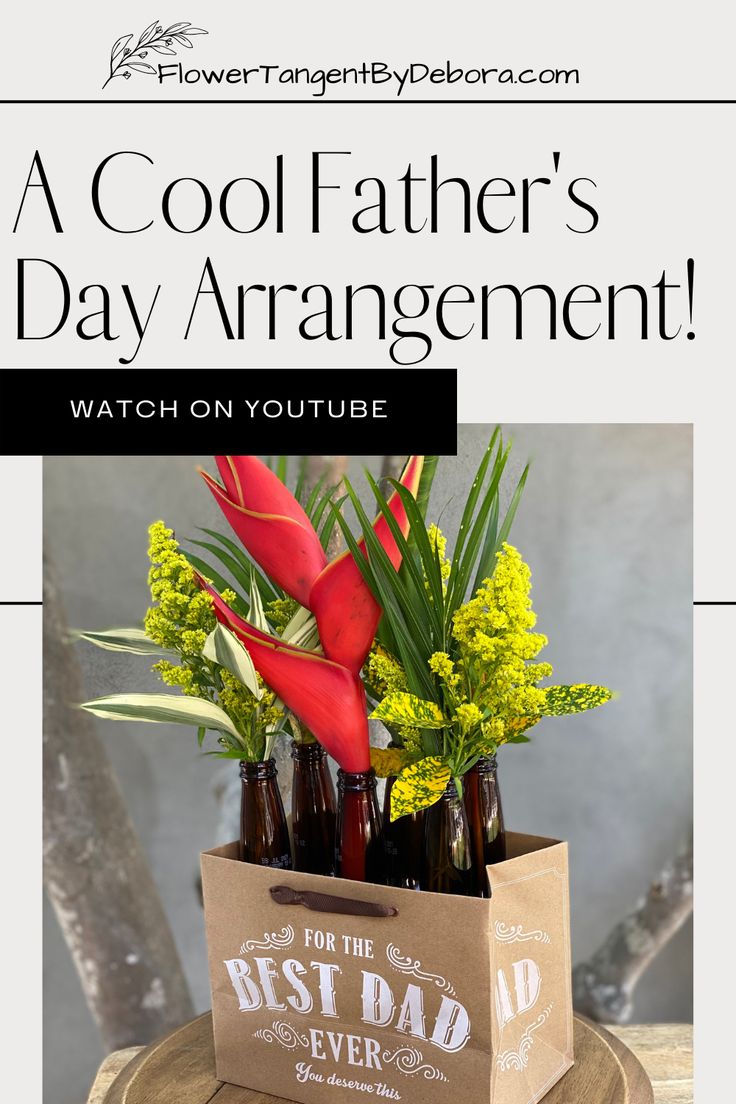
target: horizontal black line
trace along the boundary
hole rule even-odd
[[[694,601],[692,605],[699,606],[736,606],[736,600],[706,600],[702,601]]]
[[[28,600],[30,601],[23,600],[15,601],[9,600],[11,601],[0,601],[0,606],[40,606],[44,604],[41,600]]]
[[[175,105],[195,106],[212,105],[300,105],[323,106],[346,105],[390,105],[399,106],[410,105],[431,106],[446,105],[450,106],[487,105],[573,106],[580,105],[736,105],[736,99],[523,99],[324,99],[320,98],[300,99],[214,99],[161,99],[103,100],[77,99],[0,99],[0,106],[17,105],[60,105],[142,106]]]

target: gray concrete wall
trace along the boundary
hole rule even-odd
[[[684,840],[691,819],[692,593],[692,487],[690,426],[522,425],[505,429],[514,439],[514,472],[530,457],[534,463],[512,538],[532,567],[539,628],[551,638],[546,654],[559,681],[604,682],[621,692],[618,701],[587,716],[549,720],[535,728],[532,744],[506,748],[499,757],[504,800],[510,827],[570,840],[574,958],[589,955],[616,919],[635,904],[650,880]],[[61,576],[70,624],[94,629],[139,621],[147,605],[146,526],[161,516],[182,535],[194,534],[197,525],[224,526],[213,501],[194,473],[196,462],[214,467],[206,458],[50,458],[45,464],[45,533]],[[99,721],[99,728],[151,863],[199,1009],[209,1006],[202,914],[194,891],[198,852],[216,844],[218,811],[211,786],[220,768],[198,754],[192,731]],[[103,1052],[51,910],[47,910],[45,959],[47,1104],[80,1104]],[[641,980],[634,1010],[637,1021],[692,1019],[691,930],[687,926]],[[488,426],[462,426],[457,459],[443,460],[431,504],[450,538],[457,527],[461,505],[489,433]],[[157,687],[144,660],[80,648],[88,695]],[[379,458],[355,457],[350,468],[357,481],[364,462],[376,472]]]

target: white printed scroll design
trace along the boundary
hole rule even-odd
[[[455,988],[441,975],[423,971],[419,960],[414,960],[409,956],[402,956],[398,948],[393,944],[389,944],[386,950],[387,957],[391,966],[400,972],[414,976],[421,980],[430,981],[450,996],[455,996]]]
[[[388,1063],[395,1063],[397,1069],[403,1074],[410,1076],[418,1074],[428,1080],[436,1080],[447,1083],[447,1078],[438,1068],[423,1062],[423,1054],[415,1048],[407,1046],[403,1046],[392,1052],[384,1050],[383,1059]]]
[[[496,921],[495,926],[495,937],[499,942],[508,944],[518,942],[523,942],[531,940],[542,943],[547,944],[551,942],[550,937],[547,932],[540,930],[525,932],[521,925],[514,925],[508,926],[501,921]]]
[[[262,1028],[254,1032],[253,1037],[269,1043],[279,1043],[284,1049],[293,1050],[300,1047],[309,1047],[309,1040],[307,1036],[301,1034],[289,1024],[283,1021],[273,1021],[272,1029]]]
[[[240,948],[240,953],[243,954],[250,952],[256,949],[280,949],[289,947],[293,943],[295,935],[294,930],[291,926],[287,926],[277,933],[271,933],[265,932],[262,940],[249,940],[243,943]]]
[[[550,1016],[553,1005],[549,1004],[539,1016],[526,1030],[521,1036],[517,1049],[509,1049],[498,1054],[496,1059],[499,1067],[503,1072],[512,1069],[519,1071],[527,1066],[531,1049],[534,1041],[534,1034],[546,1021]]]

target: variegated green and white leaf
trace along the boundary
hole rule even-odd
[[[219,706],[200,698],[159,694],[129,693],[105,696],[81,704],[81,708],[103,718],[119,720],[135,720],[153,723],[180,723],[223,732],[242,743],[242,739],[228,716]]]
[[[142,655],[167,655],[167,650],[154,642],[146,635],[143,629],[137,628],[112,628],[102,631],[91,631],[71,630],[70,638],[84,640],[106,650],[124,652]]]
[[[437,704],[406,692],[393,692],[385,697],[371,714],[371,718],[380,720],[387,724],[417,728],[440,729],[446,726],[448,722]]]
[[[319,633],[314,615],[304,607],[300,606],[285,627],[281,635],[283,641],[300,647],[312,649],[321,652],[321,648],[317,647],[319,643]]]
[[[263,632],[270,633],[273,631],[266,617],[260,591],[257,584],[255,572],[251,568],[250,589],[250,608],[248,616],[248,621],[256,628]]]
[[[264,755],[266,761],[272,757],[274,747],[277,739],[287,732],[283,721],[270,727],[266,732]]]
[[[391,821],[433,805],[444,793],[451,774],[449,765],[441,757],[434,756],[424,758],[402,770],[396,779],[391,790]]]
[[[264,690],[259,685],[256,671],[251,658],[243,644],[229,629],[219,623],[208,636],[201,654],[209,660],[222,666],[247,687],[257,700],[261,699]]]

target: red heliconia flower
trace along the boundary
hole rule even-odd
[[[263,680],[311,731],[346,772],[366,771],[370,765],[366,698],[360,672],[375,635],[381,611],[350,551],[328,564],[318,536],[302,507],[277,476],[255,456],[216,457],[224,487],[203,472],[202,474],[234,530],[256,562],[285,591],[314,613],[324,654],[295,646],[262,632],[238,616],[203,578],[199,581],[212,597],[217,618],[241,640]],[[375,521],[374,530],[397,571],[402,556],[383,514]],[[424,457],[413,456],[409,461],[400,482],[416,495]],[[404,535],[408,532],[408,518],[399,494],[393,493],[388,504]],[[365,555],[365,542],[361,540],[359,546]]]
[[[351,551],[347,550],[326,566],[316,579],[311,589],[308,606],[315,616],[323,649],[327,657],[336,660],[357,674],[361,669],[373,642],[382,611],[380,606],[365,581]],[[401,554],[385,517],[380,514],[372,527],[396,570],[401,566]],[[401,483],[416,496],[423,465],[423,456],[412,456],[402,474]],[[405,508],[398,493],[394,492],[388,500],[388,504],[404,535],[409,531]],[[365,555],[365,541],[362,537],[358,544]]]
[[[313,651],[294,646],[259,630],[238,616],[206,581],[199,576],[200,585],[212,596],[216,615],[219,621],[233,632],[246,648],[256,669],[266,683],[303,722],[345,771],[353,772],[366,771],[370,766],[368,722],[364,687],[360,678],[345,667]]]
[[[358,675],[373,641],[382,612],[349,551],[328,564],[317,534],[303,509],[277,476],[255,456],[215,457],[225,487],[201,472],[234,530],[252,557],[275,582],[315,615],[325,656]],[[400,566],[401,555],[385,518],[380,514],[373,528],[396,569]],[[400,481],[414,495],[417,491],[423,465],[423,456],[411,456]],[[400,497],[395,491],[387,502],[404,535],[408,533],[408,520]]]
[[[311,587],[328,562],[319,538],[305,512],[294,496],[275,474],[255,456],[215,457],[225,488],[205,472],[201,472],[231,526],[253,558],[278,585],[303,605],[308,606]]]

